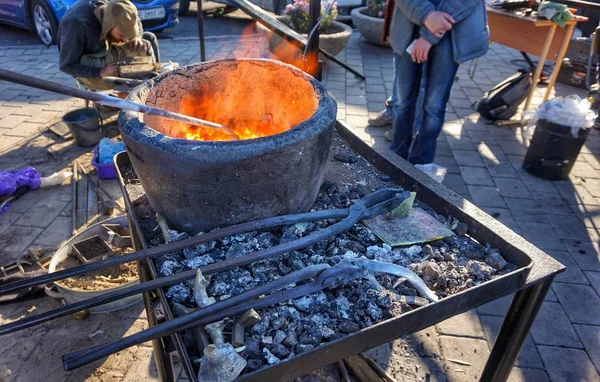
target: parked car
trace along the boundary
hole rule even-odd
[[[30,32],[35,33],[44,44],[50,45],[55,43],[59,23],[69,7],[78,0],[0,0],[0,23],[30,30]],[[145,30],[152,31],[158,31],[176,26],[179,22],[178,16],[179,0],[131,0],[137,8]]]
[[[219,15],[224,15],[232,12],[238,9],[233,2],[226,0],[202,0],[205,2],[209,1],[213,3],[223,4],[227,6],[225,7],[214,9],[213,13]],[[179,15],[182,16],[186,16],[189,10],[190,5],[191,1],[197,2],[197,0],[180,0]],[[206,11],[206,6],[203,10]]]

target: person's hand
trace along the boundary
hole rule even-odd
[[[452,26],[455,22],[451,15],[444,12],[434,11],[429,13],[425,19],[424,24],[436,37],[440,38],[448,31],[452,29]]]
[[[411,55],[413,62],[420,63],[427,61],[429,52],[433,44],[430,43],[421,36],[416,42],[413,47]]]
[[[101,69],[100,74],[101,77],[116,76],[118,75],[119,68],[118,63],[115,62],[107,64],[104,68]]]
[[[148,46],[142,39],[138,38],[137,38],[127,42],[127,47],[128,45],[129,50],[133,51],[138,52],[148,53]]]

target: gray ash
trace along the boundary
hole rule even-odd
[[[455,220],[442,217],[420,203],[415,203],[441,221],[450,225],[463,235],[456,236],[424,245],[416,245],[405,248],[392,248],[382,242],[365,226],[357,224],[344,233],[322,241],[304,249],[212,275],[207,290],[208,294],[219,301],[253,289],[267,282],[311,265],[324,263],[335,265],[344,259],[364,256],[368,259],[396,263],[416,272],[441,299],[516,269],[514,265],[507,263],[498,250],[481,245],[466,235],[468,227]],[[251,372],[265,366],[279,362],[382,321],[410,311],[416,307],[394,299],[396,295],[417,296],[417,291],[408,283],[388,274],[374,274],[374,278],[383,290],[366,278],[355,279],[344,286],[338,286],[259,310],[261,321],[246,330],[245,349],[241,354],[249,361],[244,372]],[[268,248],[303,237],[337,222],[337,219],[309,223],[302,223],[262,232],[250,232],[221,239],[162,256],[154,260],[159,274],[165,276]],[[362,184],[349,185],[325,181],[312,211],[347,207],[373,190]],[[196,308],[190,284],[183,283],[166,288],[166,294],[171,304],[177,302],[192,308]],[[192,340],[188,351],[192,357],[201,357],[198,349]],[[147,239],[151,235],[155,241],[161,236],[144,234]]]

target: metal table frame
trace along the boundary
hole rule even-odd
[[[378,169],[391,177],[395,183],[406,189],[417,192],[419,200],[427,204],[438,213],[445,212],[463,221],[471,221],[477,223],[475,227],[470,225],[470,230],[476,229],[478,238],[489,238],[493,246],[493,236],[506,237],[508,242],[519,246],[533,259],[533,265],[524,284],[514,297],[506,314],[501,328],[479,381],[501,382],[508,379],[517,358],[524,344],[530,329],[555,277],[566,269],[566,267],[519,236],[471,203],[449,189],[445,186],[438,183],[392,152],[378,153],[357,135],[352,128],[338,121],[336,130],[350,145],[355,150]]]
[[[500,331],[479,381],[501,382],[507,380],[526,338],[554,278],[567,268],[558,262],[445,186],[438,183],[413,166],[390,151],[379,153],[361,139],[352,128],[338,121],[336,125],[336,130],[354,150],[379,170],[391,177],[394,182],[407,190],[416,191],[421,201],[440,214],[450,215],[468,223],[470,228],[470,234],[502,250],[508,246],[522,250],[533,260],[533,265],[524,283],[515,296],[507,312]],[[183,345],[180,334],[153,341],[153,348],[160,380],[166,382],[174,381],[176,377],[171,359],[170,353]],[[446,317],[440,317],[434,322],[420,322],[415,315],[405,314],[405,327],[398,330],[398,336],[420,330],[442,321]],[[156,317],[156,313],[152,303],[153,293],[144,293],[144,299],[150,327],[162,320]],[[141,281],[147,280],[153,267],[148,264],[139,264]],[[128,210],[128,217],[136,245],[140,245],[138,227],[132,225]],[[297,374],[309,372],[308,367],[319,368],[319,365],[303,362],[309,366],[292,371]],[[270,371],[261,373],[261,377],[277,378],[277,368]],[[512,292],[503,293],[499,290],[490,300],[500,298]],[[257,380],[251,374],[239,378],[245,381]],[[335,357],[336,349],[332,346],[331,357]],[[163,299],[163,290],[155,291]],[[183,364],[190,371],[192,365]],[[483,300],[480,305],[488,302]]]

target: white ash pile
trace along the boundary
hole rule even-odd
[[[383,243],[367,228],[361,224],[356,224],[347,232],[322,241],[304,249],[210,276],[207,292],[208,296],[219,301],[255,288],[264,283],[309,266],[324,263],[334,265],[345,259],[364,257],[368,259],[399,264],[418,274],[438,297],[443,298],[515,269],[514,265],[508,264],[497,250],[483,246],[466,235],[467,227],[463,224],[453,224],[455,231],[459,235],[429,244],[393,249]],[[418,296],[417,291],[405,280],[392,275],[372,273],[372,277],[355,279],[344,286],[340,285],[268,308],[257,310],[261,320],[245,330],[244,350],[239,354],[247,360],[246,373],[286,359],[374,324],[414,309],[413,300],[398,297]],[[301,223],[266,232],[250,232],[225,238],[159,257],[157,267],[162,277],[270,247],[306,236],[337,221],[320,221],[312,223]],[[346,185],[325,184],[314,206],[314,210],[349,207],[352,203],[371,191],[364,186],[353,187]],[[191,282],[170,286],[165,293],[172,303],[178,303],[190,308],[197,308]],[[202,354],[193,337],[193,332],[189,330],[184,337],[190,353],[199,360]],[[171,240],[187,238],[186,234],[170,231]],[[223,332],[233,332],[232,324],[228,323]],[[438,216],[442,222],[447,220]]]

